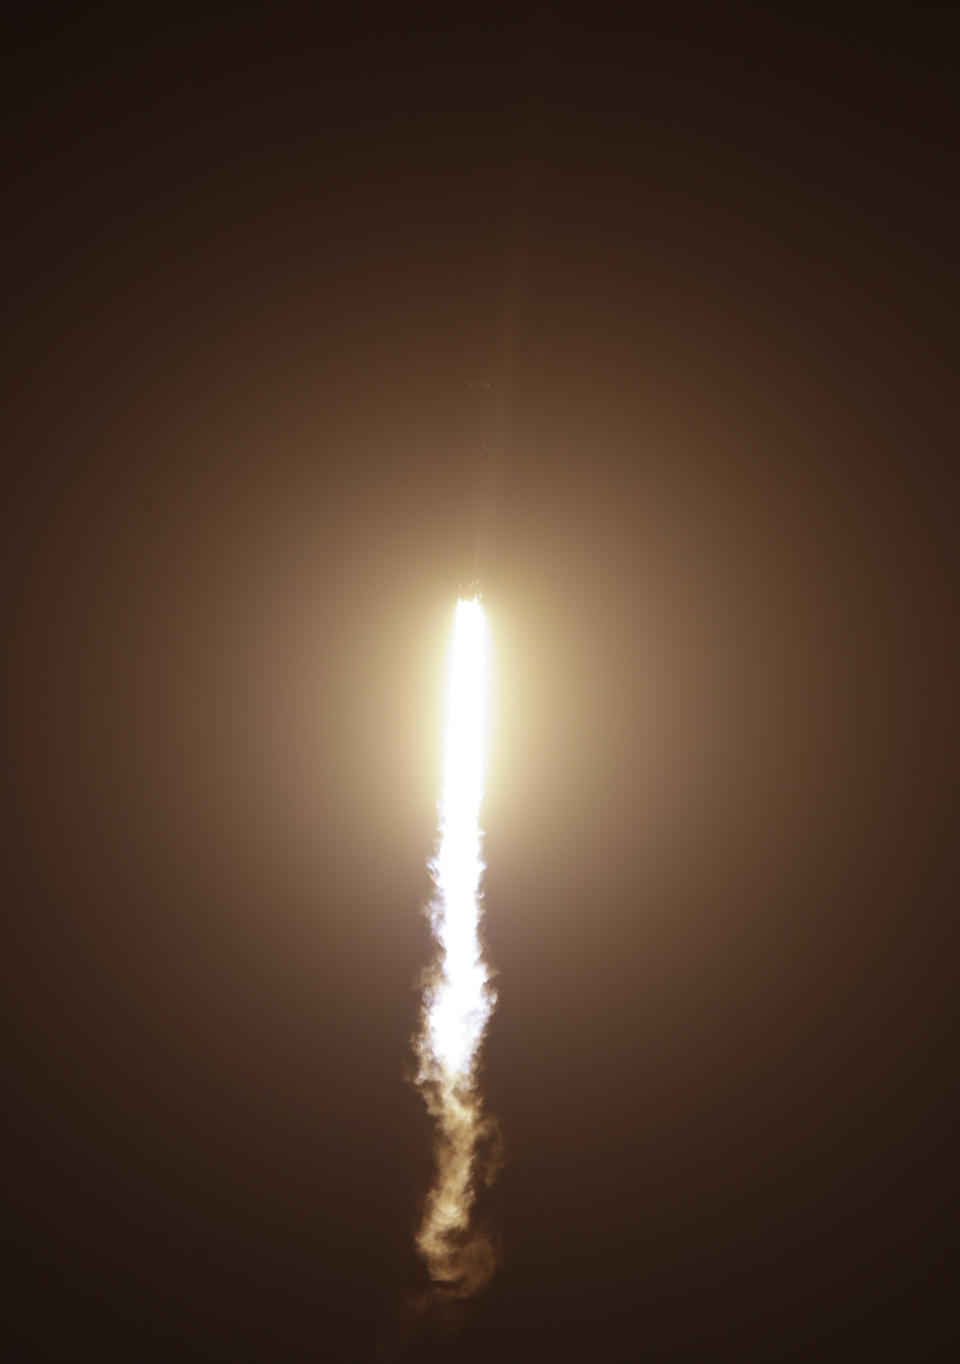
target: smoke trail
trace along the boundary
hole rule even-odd
[[[492,1122],[483,1113],[476,1082],[477,1057],[494,1001],[478,935],[482,904],[481,881],[483,869],[479,815],[482,796],[487,666],[487,623],[479,598],[457,601],[448,686],[445,750],[437,853],[431,865],[435,891],[429,914],[438,951],[424,987],[422,1026],[416,1046],[419,1064],[417,1081],[436,1126],[436,1172],[415,1242],[436,1287],[449,1297],[466,1297],[484,1284],[494,1270],[493,1244],[471,1223],[481,1150],[493,1134]]]

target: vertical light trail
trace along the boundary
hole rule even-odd
[[[419,1063],[418,1081],[436,1125],[436,1172],[415,1242],[434,1282],[454,1296],[465,1296],[479,1288],[492,1272],[494,1255],[489,1241],[471,1224],[480,1145],[490,1134],[490,1122],[483,1115],[476,1082],[477,1056],[494,1002],[478,934],[482,906],[481,881],[483,869],[479,816],[483,790],[488,649],[487,621],[479,598],[458,601],[449,668],[445,745],[437,854],[431,865],[435,890],[429,913],[437,946],[437,956],[424,986],[422,1027],[417,1047]]]

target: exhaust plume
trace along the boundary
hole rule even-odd
[[[435,1173],[415,1240],[437,1292],[448,1298],[467,1297],[486,1282],[494,1268],[495,1254],[491,1241],[472,1224],[477,1177],[490,1181],[493,1168],[482,1169],[481,1154],[488,1151],[495,1129],[483,1112],[476,1079],[478,1056],[486,1025],[495,1001],[479,941],[483,869],[479,815],[482,800],[488,658],[487,622],[479,597],[457,602],[449,669],[444,760],[437,852],[430,865],[435,889],[429,912],[438,953],[424,981],[422,1027],[416,1044],[418,1063],[417,1082],[436,1126]]]

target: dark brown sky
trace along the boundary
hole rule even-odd
[[[564,6],[525,20],[475,6],[461,18],[357,15],[353,24],[118,26],[83,17],[9,44],[6,195],[9,707],[8,1082],[17,1359],[347,1361],[386,1357],[472,1361],[861,1359],[885,1341],[927,1360],[947,1297],[948,930],[956,902],[950,748],[955,340],[954,96],[945,24],[676,18],[621,26]],[[430,1142],[408,1071],[437,783],[443,654],[454,597],[472,553],[470,378],[500,380],[485,582],[496,650],[496,727],[487,811],[488,938],[501,1000],[489,1034],[485,1086],[503,1127],[507,1165],[483,1209],[504,1242],[499,1274],[448,1341],[431,1331],[402,1344],[403,1301],[423,1288],[410,1243]]]

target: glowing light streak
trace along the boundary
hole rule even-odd
[[[475,1078],[478,1054],[494,1001],[478,933],[481,915],[482,841],[479,819],[483,788],[488,637],[486,617],[478,597],[457,603],[449,671],[446,730],[438,850],[431,866],[435,889],[430,915],[438,954],[425,983],[422,1029],[417,1045],[419,1068],[417,1079],[436,1124],[436,1172],[415,1242],[434,1282],[454,1296],[466,1296],[482,1285],[492,1272],[494,1256],[489,1240],[471,1225],[480,1148],[491,1135],[491,1121],[483,1115]]]

